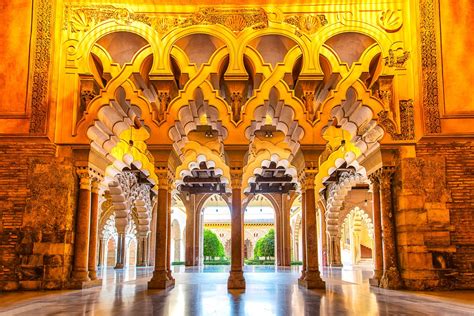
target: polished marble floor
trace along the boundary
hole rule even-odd
[[[230,315],[407,315],[474,315],[474,292],[464,292],[424,293],[375,289],[368,286],[368,279],[372,273],[364,268],[346,269],[324,269],[323,276],[327,283],[326,290],[308,290],[297,287],[298,268],[278,269],[266,266],[246,266],[245,275],[248,288],[244,291],[228,291],[226,285],[229,267],[211,266],[203,268],[193,268],[175,267],[176,287],[170,291],[147,290],[146,286],[152,270],[148,268],[128,269],[117,271],[110,269],[102,272],[104,281],[102,287],[80,291],[30,292],[0,294],[0,315],[177,315],[215,315],[219,316]]]

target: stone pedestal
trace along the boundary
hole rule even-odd
[[[148,283],[148,289],[166,289],[174,285],[174,280],[169,279],[169,274],[167,268],[167,253],[168,235],[167,231],[168,219],[168,183],[165,175],[159,175],[159,183],[157,207],[156,228],[156,242],[155,263],[155,267],[152,278]]]
[[[243,216],[241,208],[241,174],[232,174],[232,199],[231,222],[231,270],[227,285],[228,285],[228,289],[245,289],[246,286],[242,268],[243,264],[243,252],[242,254],[243,246]]]
[[[90,179],[87,168],[77,170],[77,172],[80,178],[80,188],[77,213],[76,214],[76,225],[74,249],[74,262],[72,274],[71,283],[77,284],[81,284],[85,282],[89,282],[90,280],[88,273],[89,238],[90,234],[90,219],[91,197],[91,192]]]
[[[377,176],[371,176],[370,179],[372,183],[373,201],[373,212],[374,234],[374,247],[373,251],[374,255],[374,273],[373,277],[369,281],[370,285],[375,286],[379,286],[383,271],[383,264],[382,241],[381,220],[380,193],[380,189],[379,180]]]
[[[98,182],[95,178],[92,182],[91,199],[91,209],[90,230],[89,253],[88,263],[89,277],[92,281],[97,279],[97,251],[98,229],[98,223],[99,193]]]
[[[383,274],[380,280],[380,287],[391,289],[399,289],[404,286],[398,269],[398,264],[395,240],[394,218],[392,206],[392,202],[391,185],[394,168],[384,167],[379,172],[380,185],[381,215],[381,223],[383,238]]]
[[[314,289],[318,288],[325,289],[325,282],[321,279],[319,270],[318,253],[317,226],[317,217],[315,205],[314,184],[314,174],[306,175],[305,185],[306,193],[305,200],[306,198],[305,213],[305,222],[306,230],[305,228],[306,240],[306,270],[305,279],[298,283],[309,289]]]

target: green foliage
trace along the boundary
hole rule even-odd
[[[245,260],[245,264],[248,265],[275,265],[275,260],[264,260],[254,259],[252,260]]]
[[[270,229],[268,233],[257,241],[254,251],[254,258],[257,259],[261,257],[265,257],[266,258],[270,257],[274,257],[275,253],[275,233],[274,229]]]
[[[214,260],[204,260],[204,265],[230,265],[230,263],[229,259],[225,258],[224,259]]]
[[[219,257],[224,257],[225,253],[224,252],[224,248],[222,244],[215,233],[207,229],[204,230],[203,251],[203,256],[212,258]]]
[[[173,266],[179,265],[183,265],[186,263],[183,261],[175,261],[170,264]]]

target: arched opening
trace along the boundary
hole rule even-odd
[[[302,196],[298,195],[294,200],[291,207],[290,212],[291,237],[291,245],[292,249],[291,252],[292,256],[291,258],[292,264],[297,265],[301,265],[303,260],[303,241],[302,212]]]
[[[231,256],[231,215],[229,207],[221,195],[214,194],[207,199],[202,208],[201,215],[200,250],[200,262],[205,265],[228,264]]]
[[[277,233],[275,227],[276,218],[275,210],[271,202],[262,194],[256,194],[250,201],[244,211],[244,234],[243,238],[244,242],[244,248],[243,252],[245,265],[258,265],[262,264],[267,265],[271,265],[275,264],[278,251],[277,246]]]

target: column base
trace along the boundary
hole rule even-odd
[[[144,263],[140,263],[135,266],[139,267],[146,267],[148,266]]]
[[[342,263],[334,263],[336,264],[331,264],[330,267],[340,268],[343,267]]]
[[[245,279],[243,273],[243,271],[230,271],[230,275],[227,284],[228,289],[245,289],[246,287]]]
[[[76,280],[72,280],[69,282],[67,287],[70,289],[85,289],[95,287],[102,286],[102,279],[94,279],[96,280],[82,281]]]
[[[175,283],[174,279],[172,280],[168,279],[166,271],[154,271],[152,279],[148,282],[148,289],[168,289],[174,287]]]
[[[71,280],[73,282],[87,282],[91,281],[89,277],[89,275],[88,271],[80,271],[74,270],[72,271]]]
[[[303,283],[305,279],[306,275],[306,270],[302,270],[301,273],[301,275],[298,280],[298,284],[301,286],[303,286]]]
[[[403,282],[400,276],[398,269],[392,267],[388,270],[384,271],[383,275],[380,280],[379,286],[382,288],[389,289],[401,289],[403,286]]]
[[[371,286],[378,287],[380,286],[380,280],[382,276],[382,271],[378,270],[374,270],[374,274],[372,278],[369,279],[369,283]]]
[[[124,264],[121,263],[117,263],[114,268],[115,269],[123,269],[124,268]]]
[[[97,274],[96,270],[89,270],[89,276],[90,280],[96,280],[97,278]]]
[[[325,282],[321,279],[320,274],[321,273],[317,270],[315,271],[307,271],[304,280],[298,281],[299,285],[308,289],[325,289]]]

